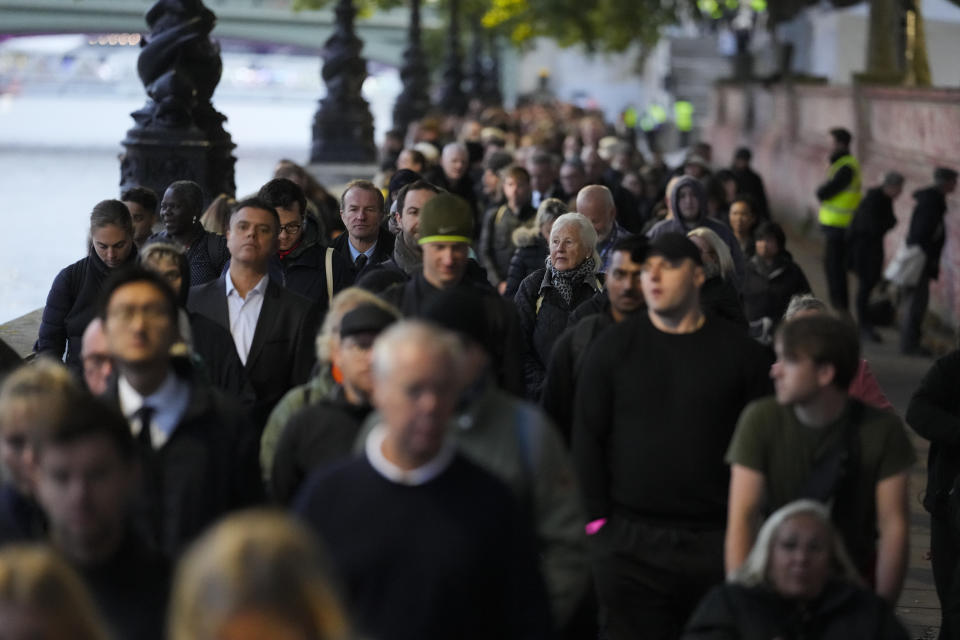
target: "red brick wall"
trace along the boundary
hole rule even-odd
[[[900,88],[819,86],[775,87],[722,85],[714,88],[711,117],[704,134],[714,147],[714,161],[724,165],[738,145],[749,145],[754,153],[753,166],[764,178],[775,216],[799,222],[814,221],[818,204],[814,195],[817,185],[825,179],[830,145],[829,128],[843,125],[854,134],[854,151],[862,166],[865,185],[875,186],[887,171],[898,170],[907,178],[904,193],[895,204],[899,224],[887,237],[887,253],[890,257],[906,232],[913,203],[910,193],[931,183],[933,168],[941,164],[960,170],[960,91]],[[941,277],[932,289],[931,308],[955,329],[960,321],[960,191],[948,199],[947,244],[941,264]]]

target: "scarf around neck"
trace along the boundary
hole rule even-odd
[[[547,271],[550,275],[550,281],[559,293],[565,304],[569,306],[572,302],[574,286],[589,277],[593,276],[595,263],[593,257],[589,257],[578,266],[572,269],[565,271],[559,271],[553,267],[550,257],[546,257],[546,267]]]

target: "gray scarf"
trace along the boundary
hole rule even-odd
[[[550,281],[561,297],[567,306],[571,305],[575,286],[579,283],[594,275],[594,267],[595,263],[593,257],[588,258],[578,266],[572,269],[565,271],[558,271],[553,266],[549,255],[546,259],[546,269],[550,276]]]

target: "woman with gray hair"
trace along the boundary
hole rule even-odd
[[[521,328],[526,339],[526,351],[523,357],[524,377],[528,398],[536,401],[539,397],[554,342],[566,328],[570,314],[578,305],[591,298],[601,287],[596,276],[600,261],[596,248],[597,234],[590,220],[581,214],[573,212],[561,215],[554,223],[550,235],[550,251],[544,267],[528,275],[522,282],[514,298],[520,320]]]
[[[697,227],[686,234],[699,249],[703,263],[706,279],[700,290],[700,299],[701,307],[706,314],[725,319],[746,329],[748,325],[744,313],[739,294],[734,284],[736,276],[734,265],[729,248],[715,232],[705,227]]]
[[[506,282],[505,297],[513,298],[524,278],[541,267],[549,254],[548,244],[551,230],[556,219],[569,211],[567,204],[558,198],[546,198],[538,206],[534,227],[521,226],[512,233],[513,244],[517,247],[510,261]]]
[[[879,640],[906,640],[908,635],[895,617],[891,608],[880,597],[863,587],[823,504],[810,500],[799,500],[786,505],[771,515],[760,530],[755,544],[742,567],[728,578],[728,583],[714,588],[701,602],[688,623],[682,640],[749,640],[817,638],[821,640],[838,640],[851,638]]]

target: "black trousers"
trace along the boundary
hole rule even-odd
[[[847,266],[846,253],[846,229],[821,225],[825,238],[824,265],[830,302],[837,311],[847,311],[849,307],[849,300],[846,270]]]
[[[931,515],[931,562],[936,590],[941,606],[941,626],[938,638],[942,640],[957,640],[960,636],[960,532],[948,519]]]
[[[882,267],[884,255],[882,240],[875,242],[863,242],[854,247],[854,267],[859,283],[855,302],[858,321],[861,327],[873,327],[869,314],[869,301],[872,290],[880,282],[882,275]]]
[[[908,351],[919,346],[921,337],[922,325],[929,303],[929,290],[931,278],[924,274],[915,286],[907,289],[904,302],[903,313],[901,320],[900,347],[902,351]]]
[[[696,606],[709,588],[723,581],[723,550],[724,532],[722,528],[700,531],[642,523],[613,516],[598,533],[590,537],[591,557],[596,587],[601,609],[601,626],[610,640],[677,640]]]

